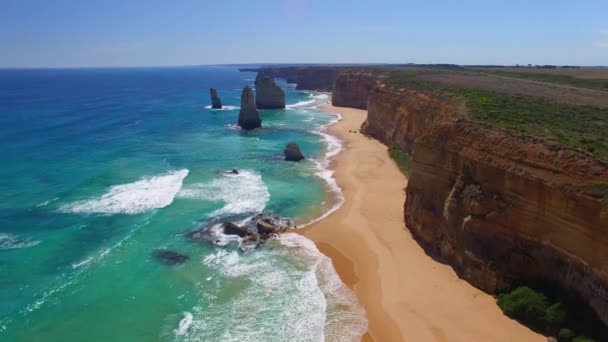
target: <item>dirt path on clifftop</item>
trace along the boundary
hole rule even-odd
[[[427,256],[405,228],[403,216],[404,191],[407,181],[390,158],[385,146],[358,133],[349,133],[349,130],[359,130],[367,115],[367,111],[327,106],[328,110],[339,112],[344,119],[330,128],[331,133],[340,137],[346,144],[346,149],[334,160],[335,176],[345,195],[345,204],[335,213],[315,224],[302,230],[303,234],[316,242],[320,250],[331,258],[342,279],[353,289],[368,315],[369,329],[364,339],[379,342],[406,341],[420,342],[431,341],[546,341],[546,339],[503,315],[495,303],[494,298],[478,290],[458,278],[450,267],[436,262]]]

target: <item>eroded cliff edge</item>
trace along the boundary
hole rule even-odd
[[[608,162],[596,155],[512,132],[471,118],[467,104],[455,95],[416,83],[395,85],[366,72],[338,76],[333,94],[341,99],[340,105],[363,108],[360,95],[375,81],[367,102],[368,118],[361,131],[390,146],[394,146],[411,154],[412,160],[404,207],[406,226],[427,251],[450,263],[460,276],[486,292],[497,293],[517,284],[542,282],[566,291],[574,291],[593,308],[603,322],[608,325]]]

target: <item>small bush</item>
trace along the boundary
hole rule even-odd
[[[545,330],[547,322],[546,319],[546,313],[549,307],[548,301],[545,295],[539,292],[537,292],[526,286],[521,286],[509,293],[499,295],[497,304],[507,316],[523,322],[538,330]]]
[[[546,321],[549,326],[553,328],[557,328],[561,326],[565,320],[566,316],[566,312],[564,306],[559,302],[553,304],[546,310],[545,317]]]
[[[573,338],[575,337],[575,333],[571,330],[566,328],[561,328],[563,329],[560,329],[557,337],[559,342],[572,342]]]
[[[587,337],[583,335],[579,335],[573,339],[573,342],[596,342],[595,340]]]
[[[388,150],[390,157],[395,161],[402,172],[408,177],[412,164],[412,159],[410,155],[396,146],[391,145]]]

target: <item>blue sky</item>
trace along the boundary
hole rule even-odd
[[[218,0],[212,1],[196,0],[0,0],[0,67],[150,66],[231,63],[319,62],[324,63],[384,63],[545,64],[608,65],[608,0],[499,1],[485,0],[438,1],[434,0],[403,1],[381,0],[358,1],[326,0]]]

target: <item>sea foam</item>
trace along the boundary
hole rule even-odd
[[[208,183],[201,183],[193,184],[183,189],[178,193],[178,197],[224,203],[223,207],[211,213],[210,216],[236,215],[249,213],[253,214],[261,212],[270,198],[270,194],[259,173],[248,170],[242,170],[237,174],[226,173]]]
[[[212,106],[210,105],[205,106],[206,109],[210,109],[214,111],[222,111],[235,110],[240,109],[240,106],[228,105],[223,105],[222,108],[212,108]]]
[[[331,261],[318,250],[313,242],[298,234],[287,233],[274,240],[269,240],[266,247],[251,253],[241,254],[234,250],[220,249],[203,259],[203,265],[219,273],[224,280],[213,284],[205,283],[205,306],[193,309],[193,319],[184,340],[192,341],[358,341],[367,328],[367,319],[351,290],[343,284],[333,268]]]
[[[172,172],[162,175],[151,177],[147,177],[132,183],[117,185],[110,187],[107,192],[100,197],[76,202],[65,205],[59,208],[61,212],[81,214],[138,214],[157,209],[166,207],[170,205],[181,188],[184,180],[189,172],[186,168],[178,171]]]
[[[35,246],[41,242],[36,240],[31,240],[19,237],[15,235],[6,233],[0,233],[0,250],[6,250],[26,248]]]

